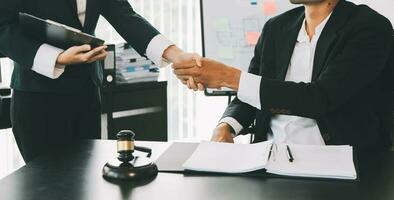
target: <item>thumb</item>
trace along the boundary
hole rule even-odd
[[[198,67],[202,67],[202,57],[200,55],[196,54],[193,56],[193,59],[196,63]]]

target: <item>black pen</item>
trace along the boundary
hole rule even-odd
[[[272,142],[270,149],[268,157],[268,161],[270,158],[272,153],[273,147],[274,144]]]
[[[287,153],[288,158],[289,162],[293,162],[294,158],[293,157],[290,149],[288,145],[286,145]]]

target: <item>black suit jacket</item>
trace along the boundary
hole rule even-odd
[[[92,83],[99,85],[102,80],[102,70],[98,62],[90,64],[67,66],[61,77],[55,80],[43,76],[31,70],[36,53],[42,43],[26,36],[20,30],[18,23],[18,13],[23,12],[31,14],[41,18],[53,20],[81,30],[86,33],[93,34],[100,14],[108,20],[127,42],[131,44],[141,55],[144,55],[147,47],[152,38],[160,33],[140,16],[134,12],[127,0],[87,0],[86,17],[84,26],[83,27],[78,18],[76,0],[0,0],[0,52],[16,62],[15,68],[13,73],[11,86],[17,90],[39,92],[65,93],[82,92],[91,87]]]
[[[249,72],[262,76],[260,91],[261,111],[243,102],[236,98],[227,108],[223,117],[232,117],[239,121],[243,127],[248,127],[256,119],[255,141],[261,141],[266,140],[272,115],[279,114],[300,116],[316,119],[323,138],[326,144],[349,144],[362,147],[372,147],[379,146],[384,142],[381,136],[381,120],[378,114],[378,108],[382,101],[381,94],[382,82],[381,75],[388,59],[389,51],[392,39],[392,26],[386,18],[364,5],[357,6],[347,1],[340,1],[333,12],[320,37],[317,45],[313,67],[312,83],[297,83],[284,81],[299,31],[304,18],[304,7],[296,8],[269,20],[266,25],[255,49],[255,54],[250,65]]]

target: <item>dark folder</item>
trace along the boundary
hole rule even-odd
[[[26,34],[41,42],[49,44],[59,48],[66,49],[73,46],[77,46],[81,45],[88,44],[92,46],[92,48],[100,46],[104,44],[104,40],[102,40],[91,35],[84,33],[77,29],[50,20],[46,20],[24,13],[19,13],[19,23],[22,31]]]

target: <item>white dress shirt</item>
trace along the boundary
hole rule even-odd
[[[51,79],[55,79],[59,78],[64,71],[65,66],[59,65],[56,64],[57,57],[65,50],[46,44],[40,46],[37,52],[33,62],[32,70]],[[162,63],[162,56],[165,50],[174,43],[169,40],[163,35],[159,34],[152,39],[148,45],[146,52],[146,56],[156,64],[160,66]],[[78,12],[78,18],[83,26],[85,22],[87,0],[76,0]]]
[[[285,115],[274,115],[271,119],[270,126],[273,134],[269,134],[269,139],[273,139],[276,143],[300,144],[319,145],[325,145],[319,129],[316,120],[304,117]],[[322,32],[331,14],[320,24],[316,27],[314,35],[310,41],[306,29],[306,23],[305,19],[299,33],[297,39],[285,79],[285,81],[300,82],[311,82],[312,76],[314,57],[317,43]],[[256,75],[245,72],[241,72],[240,82],[239,86],[238,95],[239,100],[257,108],[257,109],[261,109],[260,96],[260,89],[261,77]],[[237,135],[243,128],[241,124],[235,119],[230,117],[226,117],[219,122],[227,122],[233,129]]]

